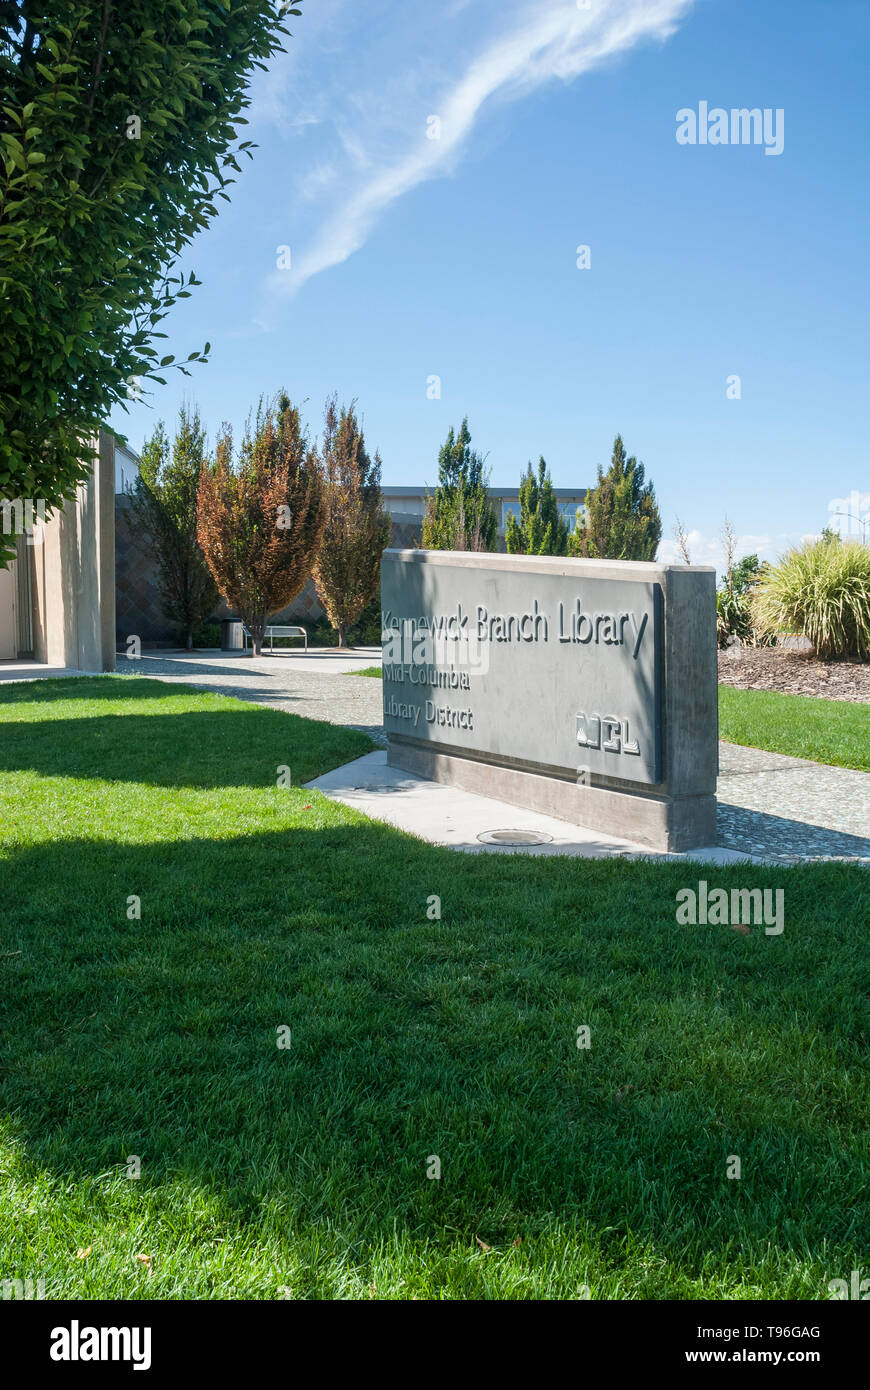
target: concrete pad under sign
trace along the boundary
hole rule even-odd
[[[388,765],[386,752],[378,750],[305,784],[374,819],[380,820],[433,844],[464,851],[593,857],[688,859],[714,863],[761,862],[751,856],[717,846],[676,854],[658,853],[640,845],[448,785],[416,777]],[[539,833],[550,837],[545,843],[521,846],[480,842],[479,836],[502,830]]]

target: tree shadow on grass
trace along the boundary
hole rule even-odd
[[[277,1220],[361,1267],[379,1242],[532,1241],[540,1232],[592,1224],[617,1249],[629,1231],[687,1270],[712,1257],[720,1269],[760,1256],[772,1239],[800,1260],[822,1249],[851,1259],[867,1177],[853,1086],[863,1027],[854,953],[859,884],[841,867],[781,874],[790,886],[790,928],[783,938],[674,927],[674,896],[687,867],[468,859],[370,824],[144,845],[65,840],[9,851],[5,859],[0,966],[5,1017],[0,1102],[31,1169],[80,1185],[140,1154],[145,1189],[176,1185],[214,1195],[227,1223],[265,1233]],[[749,1167],[748,1182],[725,1181],[726,1156],[737,1153]],[[592,1026],[593,1047],[581,1053],[574,1039],[584,1022]],[[718,873],[722,883],[741,884],[744,866]],[[442,1181],[425,1180],[432,1155],[440,1156]],[[112,1198],[96,1196],[93,1219],[97,1227]],[[131,894],[141,901],[141,920],[126,917]],[[441,899],[441,918],[426,916],[433,893]],[[277,1047],[280,1028],[290,1029],[290,1047]]]
[[[29,771],[45,776],[98,779],[106,781],[170,787],[212,788],[233,786],[274,787],[279,766],[288,766],[293,784],[300,784],[372,750],[372,742],[363,733],[320,721],[307,720],[246,701],[227,700],[208,709],[173,712],[137,713],[120,704],[117,714],[93,714],[85,717],[3,722],[0,726],[0,772]],[[203,693],[162,688],[160,693],[170,701]],[[110,689],[102,702],[120,698]]]
[[[59,699],[70,700],[93,699],[109,702],[154,698],[165,699],[172,688],[154,679],[137,678],[136,683],[112,674],[92,676],[49,677],[0,685],[0,707],[19,704],[53,704]]]

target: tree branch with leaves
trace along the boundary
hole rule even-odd
[[[163,367],[187,368],[158,349],[161,321],[198,281],[179,267],[180,253],[210,223],[253,143],[237,140],[253,72],[280,49],[284,17],[301,11],[266,0],[74,0],[0,0],[0,498],[44,499],[49,510],[63,504],[93,467],[96,434],[113,407],[139,398],[145,380],[159,381]],[[0,536],[0,566],[11,556],[10,543]],[[202,360],[209,344],[185,360]]]

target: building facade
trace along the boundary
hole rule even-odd
[[[16,537],[16,557],[6,569],[0,569],[0,661],[31,660],[51,667],[101,671],[113,671],[115,652],[115,532],[114,524],[115,442],[113,435],[101,431],[96,445],[93,472],[63,507],[49,514],[39,500],[0,502],[0,527]]]
[[[430,489],[410,486],[386,486],[381,489],[386,508],[395,519],[406,520],[421,525]],[[509,514],[520,517],[519,489],[490,486],[488,490],[489,498],[496,510],[499,539],[503,540]],[[578,509],[585,515],[586,489],[553,488],[560,515],[570,530],[574,530]]]

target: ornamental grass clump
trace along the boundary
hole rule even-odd
[[[817,541],[809,541],[789,551],[761,576],[753,598],[753,611],[756,627],[771,637],[784,633],[798,633],[808,637],[819,658],[870,657],[870,547],[856,540],[844,542],[826,537]]]

